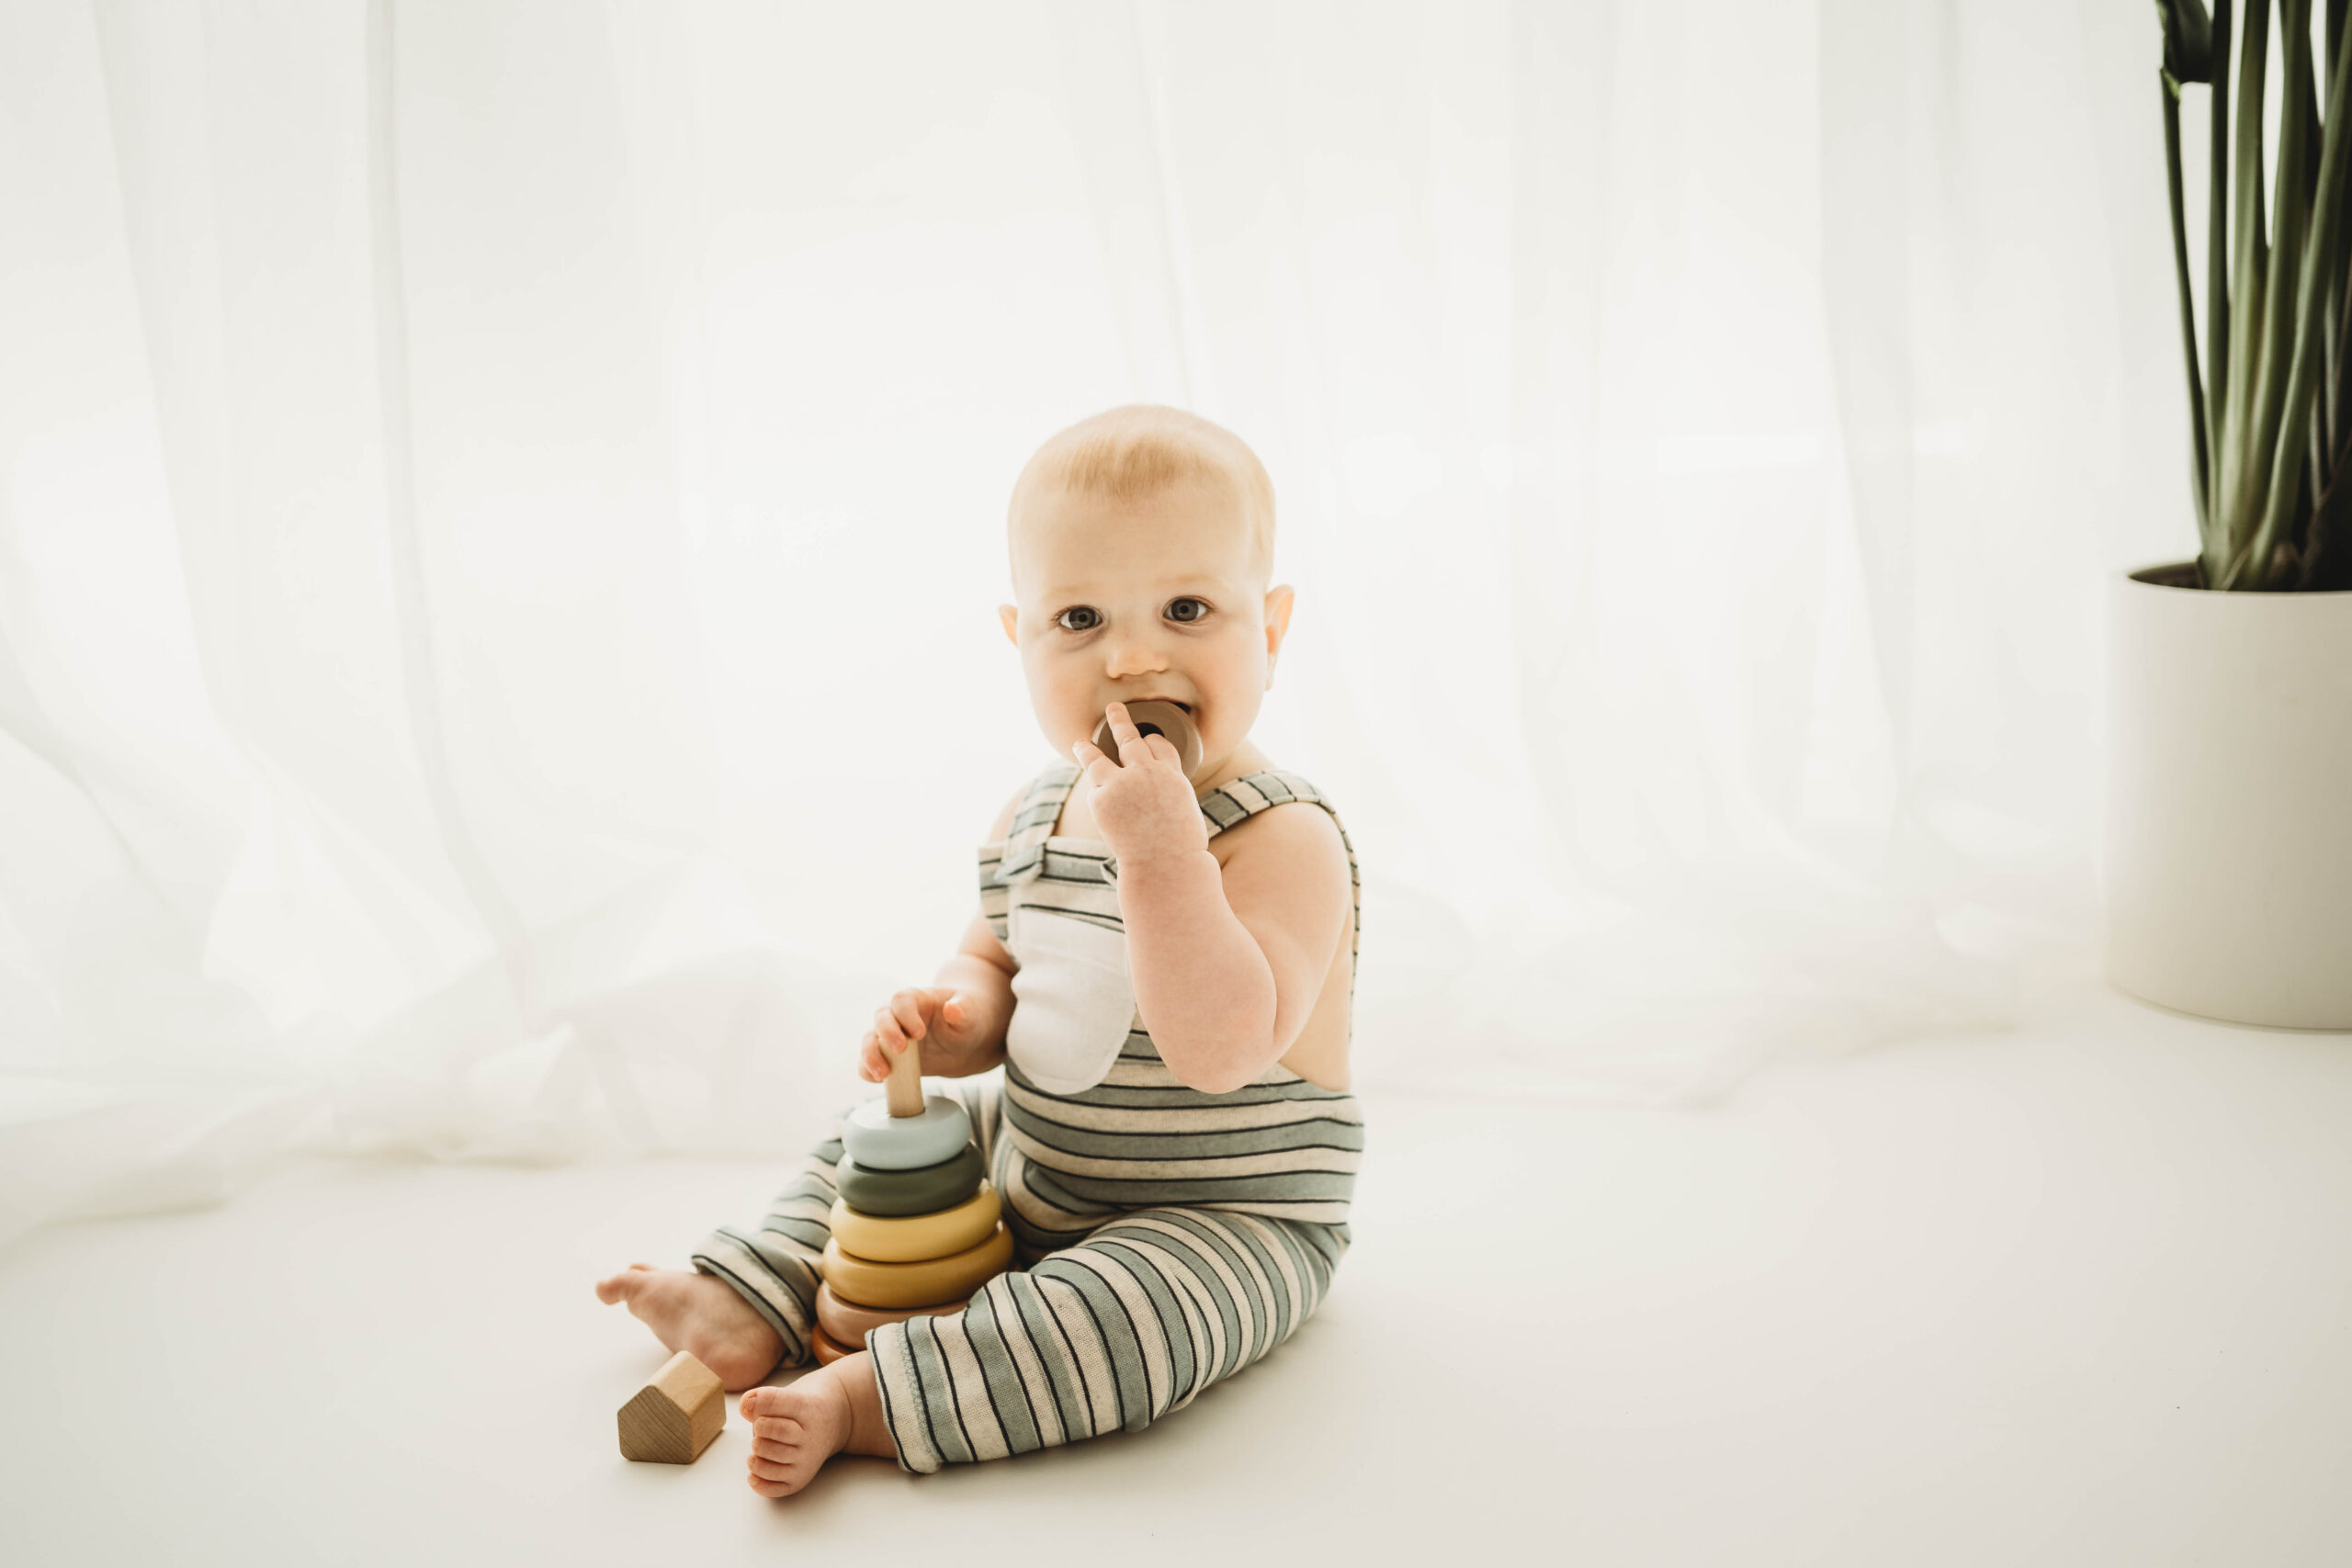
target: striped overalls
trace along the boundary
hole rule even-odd
[[[989,1281],[962,1312],[885,1324],[865,1336],[901,1467],[921,1473],[1143,1426],[1261,1357],[1316,1309],[1349,1242],[1348,1207],[1363,1139],[1354,1097],[1318,1087],[1277,1064],[1242,1089],[1211,1096],[1184,1086],[1161,1061],[1130,1001],[1123,1042],[1114,1027],[1095,1082],[1012,1031],[1004,1069],[945,1084],[965,1105],[1017,1247],[1016,1269]],[[1007,840],[980,849],[981,911],[1015,954],[1057,953],[1072,921],[1123,936],[1114,863],[1102,843],[1052,833],[1080,770],[1065,762],[1038,776],[1018,804]],[[806,1358],[841,1145],[837,1135],[820,1145],[756,1228],[717,1230],[693,1255],[694,1267],[727,1280],[781,1334],[786,1365]],[[1271,769],[1231,781],[1199,801],[1212,835],[1273,806],[1296,800],[1331,809],[1303,778]]]

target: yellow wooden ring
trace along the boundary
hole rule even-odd
[[[912,1308],[876,1309],[843,1301],[833,1293],[830,1285],[820,1283],[817,1297],[816,1314],[820,1331],[842,1344],[862,1345],[866,1333],[875,1327],[919,1315],[949,1315],[968,1307],[968,1299]]]
[[[818,1365],[827,1365],[844,1357],[857,1353],[863,1347],[862,1337],[856,1345],[844,1345],[835,1340],[820,1328],[811,1333],[811,1348]]]
[[[829,1241],[820,1260],[823,1279],[842,1301],[876,1308],[913,1307],[967,1297],[982,1284],[1005,1269],[1013,1252],[1012,1234],[1000,1224],[989,1237],[977,1246],[944,1258],[915,1262],[893,1263],[869,1260],[843,1251],[837,1239]]]
[[[958,1204],[932,1213],[905,1217],[880,1217],[864,1213],[838,1199],[831,1210],[830,1230],[846,1253],[877,1262],[904,1263],[944,1258],[965,1250],[987,1239],[1001,1218],[1001,1205],[996,1190],[984,1179],[977,1193]]]

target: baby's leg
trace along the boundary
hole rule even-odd
[[[867,1336],[884,1416],[902,1466],[915,1473],[1057,1445],[1115,1429],[1136,1430],[1256,1359],[1289,1335],[1318,1304],[1350,1238],[1346,1227],[1301,1223],[1227,1211],[1174,1207],[1139,1210],[1102,1225],[1082,1243],[1042,1258],[1029,1272],[1001,1275],[960,1314],[883,1325]]]
[[[719,1227],[691,1256],[694,1272],[657,1269],[639,1263],[598,1283],[597,1295],[607,1303],[627,1301],[632,1313],[645,1320],[666,1348],[689,1351],[710,1367],[729,1391],[748,1390],[781,1365],[797,1364],[808,1357],[821,1252],[830,1235],[829,1213],[835,1196],[834,1171],[842,1151],[835,1130],[775,1199],[756,1228]]]

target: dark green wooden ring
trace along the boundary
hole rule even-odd
[[[978,1145],[967,1142],[958,1155],[932,1166],[902,1170],[868,1169],[844,1154],[837,1163],[835,1179],[838,1195],[851,1209],[879,1217],[905,1217],[946,1209],[963,1201],[978,1190],[985,1173]]]

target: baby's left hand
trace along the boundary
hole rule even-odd
[[[1097,829],[1124,870],[1148,862],[1190,854],[1206,848],[1207,836],[1198,800],[1182,770],[1179,751],[1163,735],[1143,736],[1131,722],[1125,704],[1113,702],[1106,710],[1121,758],[1115,762],[1084,739],[1071,748],[1092,791],[1088,800]]]

